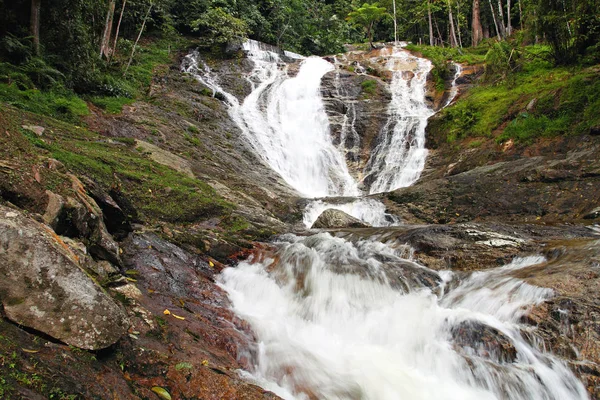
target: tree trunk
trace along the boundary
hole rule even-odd
[[[110,50],[109,46],[111,34],[115,8],[116,4],[116,0],[109,0],[109,3],[106,16],[105,26],[100,47],[100,56],[106,56],[108,59]]]
[[[374,22],[372,22],[368,25],[367,30],[367,34],[371,50],[372,49],[376,48],[373,46],[372,39],[372,28],[374,24]]]
[[[472,17],[472,46],[477,46],[481,41],[483,37],[483,32],[481,23],[480,12],[480,0],[473,0]]]
[[[429,28],[429,32],[430,46],[434,46],[434,39],[433,28],[431,10],[431,5],[430,0],[428,0],[428,16]]]
[[[491,0],[488,0],[491,9],[492,15],[492,16],[496,31],[498,40],[500,40],[502,39],[501,34],[499,29],[497,20],[493,5],[492,6]]]
[[[461,49],[463,47],[461,31],[460,24],[460,4],[457,0],[457,9],[456,28],[458,36],[458,44]]]
[[[30,26],[30,32],[33,39],[33,46],[35,55],[38,56],[40,55],[40,18],[41,0],[31,0]]]
[[[112,48],[110,52],[109,61],[108,59],[109,63],[116,51],[117,43],[119,35],[120,28],[124,12],[125,7],[127,2],[127,0],[123,0],[121,11],[117,25],[114,39]]]
[[[142,25],[136,40],[132,49],[132,51],[127,65],[123,74],[124,78],[130,66],[138,43],[145,28],[145,25],[150,13],[153,6],[153,4],[151,3],[144,17]]]
[[[398,41],[397,31],[397,27],[396,8],[396,2],[397,1],[393,0],[393,12],[394,22],[394,45],[397,45]]]
[[[504,21],[504,14],[503,9],[502,0],[498,0],[498,13],[499,25],[501,33],[502,38],[506,38],[506,27]]]
[[[520,0],[518,0],[519,12],[519,17],[520,29],[523,30],[523,16],[522,5],[522,1]]]
[[[507,34],[509,37],[512,33],[511,13],[511,0],[507,0]]]
[[[450,46],[453,47],[458,47],[458,43],[454,24],[451,5],[450,0],[447,0],[448,8],[448,14],[450,30],[449,36]]]

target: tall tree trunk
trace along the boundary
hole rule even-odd
[[[428,0],[427,5],[428,3],[428,15],[429,29],[429,33],[430,45],[433,46],[434,46],[434,39],[433,28],[431,10],[431,0]]]
[[[503,9],[502,0],[498,0],[498,13],[499,25],[501,33],[502,38],[506,38],[506,27],[504,21],[504,14]]]
[[[491,9],[492,15],[492,16],[496,31],[498,40],[500,40],[502,39],[495,13],[494,8],[491,2],[491,0],[488,0]]]
[[[458,36],[458,41],[459,47],[463,48],[461,31],[460,24],[460,4],[458,0],[457,1],[457,11],[456,24],[456,28]]]
[[[105,56],[108,58],[110,50],[109,47],[110,39],[112,31],[112,27],[116,2],[116,0],[109,0],[109,3],[106,16],[105,26],[100,47],[100,57]]]
[[[519,17],[520,29],[523,30],[523,17],[522,4],[522,0],[518,0],[519,12]]]
[[[30,25],[30,32],[33,39],[33,46],[35,55],[38,56],[40,55],[40,18],[41,0],[31,0]]]
[[[511,13],[511,0],[507,0],[507,34],[509,37],[512,33]]]
[[[396,8],[396,0],[393,0],[393,5],[394,29],[394,45],[397,45],[398,41],[397,31],[397,27]]]
[[[453,47],[458,47],[458,43],[456,35],[455,27],[453,19],[452,11],[452,7],[450,1],[451,0],[447,0],[448,8],[448,14],[450,30],[449,35],[450,46]]]
[[[144,17],[142,26],[141,27],[138,35],[133,47],[132,50],[128,63],[123,74],[124,78],[131,64],[138,43],[145,28],[146,23],[150,13],[153,6],[153,4],[151,3]]]
[[[480,12],[480,0],[473,0],[472,15],[472,46],[477,46],[481,41],[483,37],[483,32],[481,23]]]
[[[116,51],[117,43],[119,35],[120,28],[124,12],[125,7],[127,2],[127,0],[123,0],[121,11],[117,25],[115,34],[112,47],[108,61],[110,62]]]

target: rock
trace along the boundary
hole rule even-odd
[[[48,204],[45,212],[42,218],[44,222],[49,226],[56,231],[58,225],[62,216],[63,210],[64,212],[65,201],[63,197],[48,190],[45,192],[48,196]]]
[[[526,109],[528,112],[532,112],[534,110],[538,100],[535,98],[531,100],[526,107]]]
[[[600,126],[595,126],[590,128],[590,135],[595,136],[596,136],[600,135]]]
[[[22,125],[22,128],[29,131],[34,133],[38,136],[42,136],[45,130],[45,128],[40,126],[28,125]]]
[[[78,265],[78,258],[61,239],[43,225],[25,217],[22,213],[0,206],[0,272],[4,278],[0,282],[0,297],[7,318],[18,324],[37,330],[66,343],[83,349],[94,350],[105,348],[117,342],[126,333],[127,321],[124,313],[120,306],[89,278]]]
[[[370,226],[358,219],[351,216],[344,212],[340,210],[334,209],[327,209],[321,214],[312,226],[311,229],[319,229],[342,228],[364,228]]]
[[[459,351],[467,356],[474,356],[494,360],[492,361],[503,363],[511,363],[516,361],[517,355],[516,349],[508,337],[498,330],[482,323],[483,322],[467,320],[461,322],[457,325],[452,327],[450,331],[455,345]]]
[[[584,219],[595,219],[599,217],[600,217],[600,207],[598,207],[592,210],[588,213],[583,216]]]
[[[88,178],[83,178],[84,183],[88,193],[96,202],[102,211],[103,220],[107,230],[111,234],[118,240],[124,239],[127,235],[127,234],[133,230],[128,217],[124,211],[116,201],[101,187],[95,182]]]
[[[148,153],[150,158],[157,163],[164,165],[184,174],[191,178],[195,177],[188,161],[172,153],[157,146],[141,140],[136,140],[136,147]]]

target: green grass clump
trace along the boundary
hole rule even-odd
[[[376,81],[372,79],[368,79],[361,82],[361,84],[362,92],[366,95],[371,95],[375,93],[377,89],[377,83]]]
[[[65,91],[60,92],[42,91],[35,89],[28,89],[22,90],[15,84],[0,83],[0,102],[5,102],[18,108],[40,114],[51,116],[58,119],[74,122],[80,117],[90,114],[86,102],[73,94]]]
[[[90,98],[91,103],[101,108],[105,111],[110,114],[121,114],[123,106],[132,104],[134,101],[134,99],[123,96],[109,97],[111,96],[94,96]]]

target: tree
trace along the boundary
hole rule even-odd
[[[481,23],[480,8],[480,0],[473,0],[472,11],[472,45],[477,46],[481,41],[483,37],[483,31]]]
[[[222,45],[236,38],[246,38],[249,32],[248,26],[244,21],[229,14],[221,7],[210,9],[197,20],[192,23],[193,29],[200,32],[207,40],[207,44],[212,45]]]
[[[458,47],[458,42],[457,40],[455,27],[453,17],[452,10],[452,6],[450,0],[447,0],[448,10],[448,15],[450,31],[449,34],[450,43],[451,47]]]
[[[373,43],[373,27],[375,23],[383,18],[386,14],[386,9],[383,7],[379,7],[378,3],[369,4],[365,3],[348,14],[347,20],[353,24],[364,27],[371,47],[374,48]]]
[[[109,0],[109,2],[106,16],[106,20],[103,34],[100,46],[100,57],[104,56],[109,57],[110,48],[109,46],[112,29],[114,15],[116,3],[116,0]]]
[[[33,41],[34,53],[39,56],[40,52],[40,18],[41,0],[31,0],[30,26],[30,30]]]

